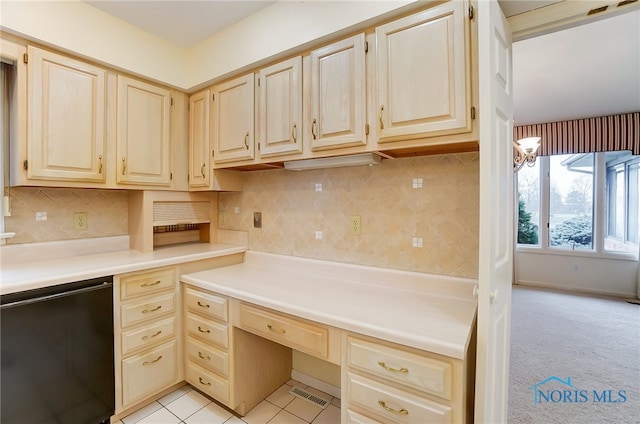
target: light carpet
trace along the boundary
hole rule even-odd
[[[514,286],[512,302],[510,370],[509,407],[509,423],[640,423],[640,306],[625,301],[518,286]]]

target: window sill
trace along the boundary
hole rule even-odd
[[[623,261],[639,261],[638,254],[626,253],[583,251],[572,251],[557,249],[546,248],[530,246],[518,245],[516,249],[516,253],[538,254],[545,255],[558,256],[581,257],[595,259],[620,260]]]

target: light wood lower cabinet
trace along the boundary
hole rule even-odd
[[[180,295],[177,283],[176,269],[171,267],[114,276],[114,308],[116,395],[116,415],[141,403],[182,380],[182,357],[180,327],[180,317],[177,313]]]
[[[395,344],[358,335],[345,335],[343,341],[342,394],[343,423],[458,423],[471,422],[473,418],[470,384],[473,379],[473,370],[468,361],[446,357]]]
[[[244,415],[276,389],[291,378],[291,349],[233,326],[230,319],[238,305],[237,301],[218,294],[183,284],[183,305],[185,342],[185,378],[191,385],[239,414]]]

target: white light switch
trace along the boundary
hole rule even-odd
[[[423,188],[423,179],[421,178],[414,178],[413,181],[413,188],[415,189],[419,189]]]
[[[421,237],[413,237],[412,242],[412,246],[416,248],[422,248],[423,246],[423,241]]]
[[[322,183],[316,183],[315,186],[315,191],[318,192],[322,192],[323,188],[323,187]]]
[[[234,214],[240,214],[240,209],[237,205],[234,209]]]
[[[47,212],[36,212],[36,221],[46,221],[47,219]]]
[[[319,240],[323,238],[323,232],[321,231],[315,231],[315,237],[318,241]]]

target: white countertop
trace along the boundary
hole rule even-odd
[[[35,246],[18,246],[14,250],[27,250],[27,254],[15,254],[9,250],[5,251],[2,256],[0,275],[0,294],[6,294],[76,281],[158,267],[245,252],[247,247],[228,244],[209,244],[205,243],[187,244],[157,248],[151,252],[142,252],[135,250],[121,249],[122,242],[111,248],[116,250],[99,252],[100,246],[93,250],[89,247],[82,249],[79,253],[77,247],[69,247],[70,243],[41,243],[45,247]],[[57,254],[51,251],[51,246],[57,246],[59,250],[67,249],[65,253]],[[94,239],[94,243],[101,243],[99,239]],[[111,243],[110,239],[103,242],[103,244]],[[12,246],[5,246],[1,249],[10,248]]]
[[[477,304],[472,295],[474,280],[307,259],[248,251],[244,263],[183,275],[181,281],[244,301],[335,327],[456,358],[462,360],[471,336],[476,313]]]

